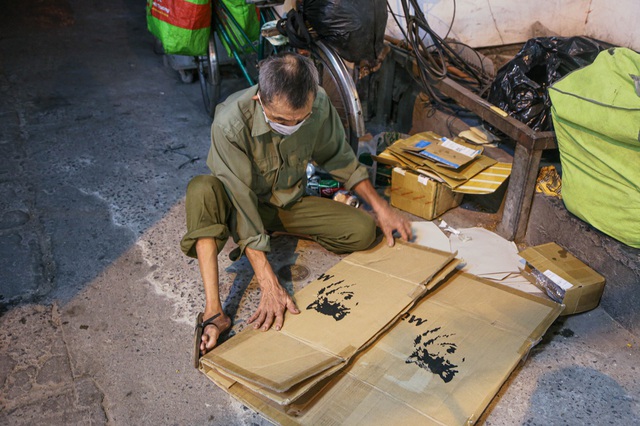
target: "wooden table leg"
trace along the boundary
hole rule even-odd
[[[507,191],[505,203],[501,222],[497,228],[497,232],[506,239],[513,241],[518,241],[524,238],[526,231],[538,174],[538,170],[542,153],[542,150],[532,150],[525,148],[522,144],[517,144],[515,151],[511,175]]]

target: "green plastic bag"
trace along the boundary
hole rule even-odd
[[[600,53],[592,64],[571,73],[551,86],[549,92],[552,103],[551,111],[562,164],[562,198],[568,210],[601,231],[632,247],[640,248],[640,54],[625,48],[614,48]]]
[[[148,30],[161,41],[166,54],[194,56],[206,55],[208,49],[211,21],[211,0],[147,0],[146,12]]]
[[[226,27],[226,37],[219,34],[218,35],[229,56],[232,56],[230,44],[233,44],[233,49],[241,53],[248,53],[253,50],[250,44],[258,40],[260,32],[260,24],[255,4],[248,4],[243,0],[222,0],[222,2],[229,12],[230,16],[221,10],[218,15],[220,19],[225,21]]]

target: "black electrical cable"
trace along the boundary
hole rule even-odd
[[[398,17],[399,16],[406,19],[407,18],[403,15],[396,14],[391,7],[388,0],[387,3],[387,7],[389,12],[393,18],[396,24],[403,35],[405,41],[408,43],[410,39],[402,24],[399,22]],[[431,85],[425,84],[421,75],[416,78],[415,73],[410,73],[411,76],[430,96],[433,99],[438,96],[431,90]],[[435,108],[432,108],[427,114],[427,117],[431,117],[435,112]],[[439,104],[443,109],[445,105],[445,101],[438,98]],[[428,35],[426,32],[421,41]],[[432,101],[432,107],[436,106]],[[451,105],[445,109],[451,109]],[[453,20],[450,25],[453,26]]]
[[[398,15],[394,12],[390,5],[388,0],[387,1],[387,7],[389,12],[392,16],[398,27],[402,33],[404,37],[405,40],[408,40],[408,37],[403,27],[397,18]]]
[[[445,41],[447,39],[451,31],[455,20],[457,8],[457,4],[456,0],[453,0],[453,12],[451,20],[448,31],[444,37]]]
[[[406,24],[406,31],[399,22],[395,14],[391,12],[394,19],[400,28],[406,40],[417,63],[421,85],[427,94],[438,104],[443,107],[447,105],[434,88],[435,84],[447,77],[451,78],[470,88],[473,92],[484,92],[493,79],[486,74],[481,56],[475,50],[463,43],[445,41],[452,29],[457,11],[457,4],[454,0],[454,9],[452,19],[447,34],[443,40],[430,26],[419,5],[417,0],[400,0]],[[449,43],[462,45],[471,50],[477,55],[481,65],[479,69],[468,63]],[[471,80],[460,78],[448,72],[448,66],[455,67],[470,76]],[[424,35],[428,35],[432,44],[428,46],[423,41]],[[391,9],[389,2],[386,2],[390,11]],[[421,36],[421,32],[426,34]]]

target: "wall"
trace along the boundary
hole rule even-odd
[[[588,14],[585,34],[595,38],[607,41],[617,45],[628,47],[640,52],[640,1],[636,0],[593,0],[591,3],[591,12]]]
[[[455,18],[449,36],[475,47],[480,47],[523,42],[536,35],[533,24],[538,22],[554,33],[563,36],[586,35],[616,44],[640,50],[640,2],[636,0],[555,0],[520,1],[507,0],[456,0]],[[449,29],[454,10],[454,0],[418,0],[431,26],[441,37],[445,35]],[[402,37],[391,15],[390,15],[387,31],[391,36]],[[399,15],[403,14],[400,0],[388,0],[392,8]],[[399,17],[400,23],[404,25],[403,17]]]

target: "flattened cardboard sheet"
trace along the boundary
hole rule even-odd
[[[263,386],[258,385],[237,376],[225,376],[226,373],[211,367],[207,362],[201,364],[201,370],[209,375],[208,371],[212,371],[212,374],[218,374],[229,381],[238,383],[260,397],[266,402],[280,410],[287,412],[295,412],[306,406],[308,402],[318,390],[322,388],[331,377],[336,374],[345,367],[344,363],[337,364],[326,369],[314,376],[308,378],[296,384],[286,391],[282,392],[278,392]],[[427,286],[427,290],[432,288],[454,272],[460,263],[458,259],[454,259],[431,279]],[[372,337],[363,348],[375,341],[384,330],[381,330],[381,332]],[[401,315],[399,315],[392,322],[397,321]]]
[[[562,305],[492,283],[464,273],[459,272],[421,300],[373,345],[356,356],[351,365],[336,376],[298,416],[288,414],[236,382],[212,370],[205,371],[208,377],[228,392],[272,421],[286,425],[351,425],[366,424],[387,425],[408,424],[461,425],[475,422],[516,366],[559,315]]]
[[[444,278],[438,273],[445,267],[454,268],[454,254],[400,242],[389,248],[384,242],[373,249],[348,256],[295,295],[296,303],[302,311],[300,315],[288,315],[280,332],[272,330],[264,332],[248,328],[201,358],[201,364],[219,370],[230,377],[241,379],[258,387],[281,393],[287,391],[311,378],[322,379],[322,373],[339,364],[343,364],[369,343],[412,305],[436,280]]]
[[[432,140],[436,140],[440,137],[432,132],[424,132],[396,142],[374,158],[377,161],[394,166],[398,166],[410,169],[417,170],[423,169],[433,172],[454,189],[468,181],[482,171],[498,162],[484,155],[477,155],[474,159],[455,169],[447,167],[425,158],[423,158],[411,152],[416,144],[419,144],[423,139]],[[457,138],[455,142],[462,143]]]
[[[454,192],[468,194],[475,194],[484,195],[494,193],[509,178],[512,168],[512,164],[506,163],[498,162],[479,173],[465,183],[455,188]]]
[[[444,137],[438,139],[424,138],[415,143],[410,147],[404,149],[409,152],[428,159],[437,163],[445,167],[449,167],[455,169],[472,161],[481,151]]]

